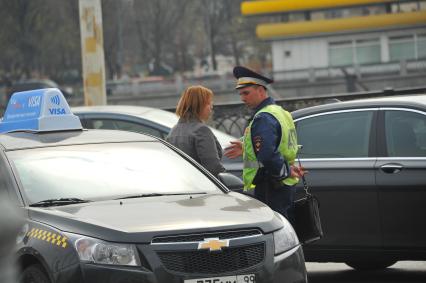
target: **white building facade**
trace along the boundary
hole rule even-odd
[[[271,41],[273,72],[275,80],[283,80],[306,79],[313,81],[321,77],[330,77],[350,75],[363,76],[377,74],[397,73],[402,74],[419,71],[426,71],[426,1],[356,0],[336,1],[336,7],[321,7],[322,3],[329,1],[311,0],[306,0],[302,3],[291,0],[285,1],[275,1],[283,3],[281,18],[285,20],[284,22],[273,22],[259,25],[257,29],[258,38]],[[297,10],[302,5],[306,7],[315,7],[320,9]],[[346,2],[353,6],[346,6],[342,3]],[[260,5],[263,1],[254,1]],[[296,8],[292,11],[292,5]]]

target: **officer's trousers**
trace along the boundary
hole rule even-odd
[[[273,210],[278,212],[288,219],[293,226],[295,222],[294,209],[295,187],[291,186],[282,185],[278,187],[275,186],[274,187],[267,178],[257,184],[254,191],[254,197],[259,200],[268,205]]]

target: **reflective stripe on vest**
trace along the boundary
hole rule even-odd
[[[279,151],[283,157],[288,162],[289,166],[293,164],[296,157],[298,148],[297,143],[297,136],[293,120],[290,113],[286,111],[281,107],[277,105],[268,105],[256,113],[255,116],[263,112],[273,115],[281,125],[281,138],[279,146]],[[252,183],[255,176],[259,168],[263,167],[258,161],[254,150],[251,138],[251,129],[252,123],[251,121],[244,133],[244,146],[243,157],[244,167],[243,172],[244,190],[250,190],[255,187]],[[298,183],[298,178],[292,177],[288,177],[281,182],[286,185],[292,186]]]
[[[243,160],[244,164],[243,162],[244,168],[254,168],[258,169],[264,167],[263,164],[261,164],[256,160],[257,161]]]

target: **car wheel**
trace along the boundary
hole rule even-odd
[[[384,269],[396,263],[396,261],[394,260],[389,260],[387,261],[354,261],[346,262],[347,265],[355,269],[360,270],[377,270]]]
[[[24,270],[20,276],[20,278],[19,282],[22,283],[50,283],[50,280],[41,265],[37,264],[33,265],[31,265],[24,269]]]

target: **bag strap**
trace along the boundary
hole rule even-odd
[[[309,187],[307,183],[304,175],[301,176],[305,193],[306,196],[311,196],[311,193],[309,191]],[[300,167],[302,167],[300,159],[299,154],[297,154],[297,158],[299,166]],[[298,145],[299,149],[303,148],[302,147],[302,145]]]

